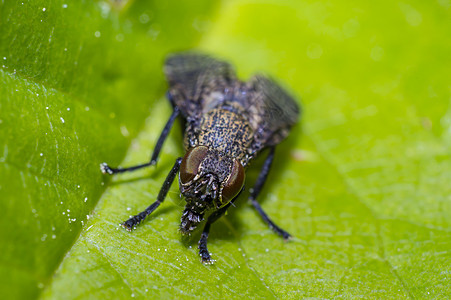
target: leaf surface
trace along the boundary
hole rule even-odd
[[[152,102],[163,93],[164,83],[160,66],[165,54],[194,44],[201,29],[191,26],[195,20],[206,20],[215,6],[205,1],[195,8],[187,1],[177,1],[177,8],[146,2],[129,3],[123,7],[119,6],[127,1],[117,2],[118,7],[105,2],[77,1],[1,1],[0,6],[0,184],[1,195],[0,209],[4,214],[1,219],[0,298],[36,298],[45,286],[49,284],[56,269],[77,238],[90,213],[105,189],[108,180],[99,173],[99,164],[105,160],[117,165],[122,160],[131,140],[141,128]],[[187,13],[187,7],[193,8]]]
[[[403,2],[352,3],[272,0],[266,1],[230,1],[220,6],[200,40],[199,48],[231,61],[243,79],[258,71],[264,71],[274,76],[302,101],[304,114],[301,123],[277,149],[273,167],[260,199],[263,207],[275,222],[296,237],[286,244],[268,228],[246,202],[246,192],[230,212],[212,226],[208,247],[217,261],[214,266],[202,266],[196,250],[199,232],[186,241],[177,231],[183,204],[175,182],[164,204],[132,233],[125,232],[118,224],[152,203],[176,157],[183,155],[182,136],[176,124],[164,146],[164,150],[156,167],[114,177],[110,182],[98,172],[98,161],[127,166],[146,161],[170,113],[170,107],[165,99],[160,60],[146,60],[150,46],[161,42],[156,51],[161,56],[171,49],[182,48],[194,40],[178,40],[173,20],[185,22],[173,15],[155,14],[161,17],[160,30],[172,28],[166,39],[154,41],[142,22],[145,8],[133,2],[117,20],[102,19],[102,6],[88,6],[99,15],[99,19],[85,17],[83,36],[93,35],[88,54],[66,58],[63,69],[37,58],[31,47],[17,46],[17,52],[31,51],[16,59],[11,54],[1,72],[1,95],[8,95],[0,108],[2,141],[6,140],[0,171],[11,181],[1,185],[5,200],[2,241],[8,244],[0,270],[18,284],[35,287],[31,296],[44,287],[43,298],[211,298],[215,297],[276,298],[446,298],[450,293],[451,204],[450,197],[450,83],[449,4],[445,1],[429,3],[419,1]],[[128,18],[136,21],[120,44],[94,44],[111,30],[110,36],[116,40],[119,28],[126,28]],[[263,154],[248,170],[246,187],[252,187],[264,158]],[[7,30],[2,26],[2,41],[31,40]],[[194,16],[200,8],[187,6],[182,11]],[[123,161],[122,156],[130,140],[137,133]],[[60,43],[66,43],[66,30],[61,29]],[[84,60],[84,68],[72,67],[73,62]],[[191,25],[204,24],[206,19],[195,18]],[[83,6],[76,11],[82,15],[90,10]],[[77,221],[68,221],[67,208]],[[65,253],[65,258],[55,273],[55,268]],[[149,86],[148,78],[160,78]],[[83,218],[94,208],[88,221]],[[147,115],[145,127],[139,126]]]

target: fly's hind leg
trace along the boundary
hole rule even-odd
[[[274,156],[275,151],[275,147],[271,147],[268,156],[265,161],[261,171],[257,180],[254,186],[251,190],[251,194],[250,195],[249,200],[253,206],[257,211],[268,226],[275,232],[280,235],[286,240],[290,239],[291,235],[287,232],[275,224],[264,211],[256,199],[261,191],[264,184],[267,178]]]
[[[173,182],[176,175],[179,170],[181,162],[182,162],[182,158],[178,158],[166,178],[163,184],[157,197],[157,200],[148,207],[145,210],[129,219],[121,224],[126,230],[131,231],[134,227],[140,223],[157,208],[158,208],[160,204],[164,201],[167,194]]]
[[[157,161],[164,142],[166,139],[175,120],[180,113],[179,107],[174,106],[174,110],[161,133],[154,150],[151,158],[149,162],[126,168],[111,168],[108,164],[104,163],[100,164],[100,168],[103,174],[107,174],[111,175],[135,170],[150,166],[155,165]]]

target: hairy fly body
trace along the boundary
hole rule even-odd
[[[202,262],[208,264],[213,262],[207,248],[207,240],[211,224],[224,214],[228,208],[235,200],[243,188],[245,180],[245,169],[251,160],[265,148],[269,148],[269,153],[258,178],[250,194],[250,202],[268,225],[285,239],[289,239],[290,235],[271,221],[259,204],[256,199],[264,184],[272,162],[276,145],[286,138],[291,127],[298,121],[299,109],[295,101],[275,82],[261,75],[256,75],[245,83],[237,79],[232,68],[228,63],[214,59],[206,55],[191,53],[185,53],[171,56],[165,62],[164,71],[169,83],[168,97],[174,109],[158,140],[150,162],[127,168],[111,168],[106,163],[101,164],[101,171],[106,174],[114,174],[154,165],[164,142],[176,118],[180,115],[185,120],[184,147],[186,152],[183,158],[177,158],[162,187],[156,201],[145,210],[124,222],[121,226],[130,231],[156,209],[163,201],[178,172],[180,191],[186,201],[186,205],[181,217],[180,232],[189,235],[204,219],[205,214],[209,214],[200,239],[198,247]]]

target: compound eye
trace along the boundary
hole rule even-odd
[[[204,146],[198,146],[188,150],[184,157],[180,166],[180,179],[183,185],[192,180],[198,173],[199,166],[207,154],[208,148]]]
[[[238,160],[234,160],[232,171],[230,176],[224,185],[222,193],[221,207],[225,205],[231,201],[235,197],[236,197],[241,190],[244,184],[245,179],[245,175],[244,168]]]

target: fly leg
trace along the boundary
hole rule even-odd
[[[121,224],[126,230],[131,231],[134,227],[140,223],[158,207],[164,201],[167,194],[173,182],[175,177],[179,170],[182,161],[181,157],[176,160],[174,165],[167,176],[163,184],[157,197],[157,200],[148,207],[145,210],[129,219]]]
[[[207,242],[210,229],[212,223],[213,223],[223,215],[231,204],[232,204],[234,200],[232,200],[229,204],[211,214],[208,218],[205,225],[198,244],[199,254],[201,258],[203,264],[213,264],[215,260],[212,260],[209,252],[207,248]],[[235,200],[238,196],[234,198]]]
[[[280,235],[286,240],[290,239],[292,237],[289,233],[282,229],[273,222],[264,211],[256,199],[260,192],[266,180],[271,166],[273,161],[275,151],[275,147],[271,147],[268,156],[265,161],[261,171],[257,180],[254,186],[250,191],[250,195],[249,200],[265,222],[266,222],[273,231]]]
[[[180,113],[179,108],[175,106],[173,112],[170,117],[161,133],[154,150],[151,158],[149,162],[126,168],[112,168],[105,163],[100,164],[100,168],[103,174],[107,174],[111,175],[124,172],[131,171],[154,165],[156,164],[159,154],[162,148],[163,144],[169,133],[175,120]]]

